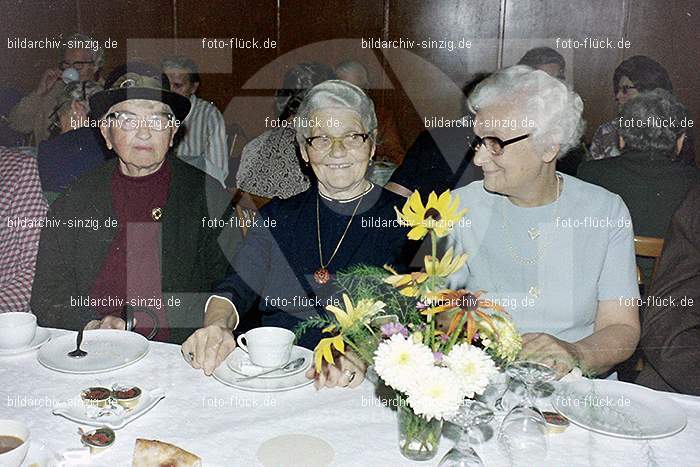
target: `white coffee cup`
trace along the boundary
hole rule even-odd
[[[3,454],[0,454],[0,466],[7,467],[20,467],[28,452],[30,443],[30,431],[27,425],[21,422],[10,420],[0,420],[0,436],[12,436],[23,440],[23,443],[17,447]]]
[[[34,314],[26,312],[9,312],[7,313],[0,313],[0,349],[16,349],[24,347],[30,344],[35,336],[37,328],[37,320]]]
[[[294,333],[287,329],[276,327],[258,327],[238,336],[237,341],[238,346],[249,355],[251,362],[256,365],[269,368],[281,366],[285,364],[289,361],[295,337]]]

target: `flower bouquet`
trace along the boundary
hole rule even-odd
[[[345,309],[328,305],[329,316],[309,319],[297,330],[302,333],[309,327],[322,327],[322,333],[332,335],[321,340],[314,351],[316,372],[320,371],[324,360],[335,365],[334,352],[345,353],[348,348],[374,369],[383,382],[398,392],[400,450],[405,457],[416,460],[428,460],[436,454],[443,421],[455,414],[465,399],[483,393],[500,366],[514,360],[521,349],[521,339],[505,310],[481,296],[484,291],[453,290],[447,289],[447,278],[466,264],[467,255],[455,255],[451,247],[439,260],[437,256],[438,239],[447,235],[466,211],[458,211],[459,198],[453,200],[449,190],[438,196],[433,191],[424,206],[417,191],[412,194],[401,211],[397,211],[399,222],[411,228],[407,235],[410,240],[421,240],[429,233],[433,252],[424,258],[424,270],[401,275],[388,265],[383,268],[360,265],[338,274],[336,281],[342,290]]]

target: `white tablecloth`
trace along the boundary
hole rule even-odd
[[[50,405],[77,393],[82,388],[96,384],[107,384],[116,380],[138,381],[143,388],[163,387],[168,395],[154,409],[117,432],[117,441],[111,449],[93,458],[92,465],[108,467],[130,466],[135,438],[157,439],[175,444],[202,457],[206,466],[236,467],[261,465],[255,455],[262,442],[282,434],[307,434],[321,438],[330,444],[335,452],[334,466],[381,466],[436,465],[442,456],[453,444],[452,439],[443,437],[439,454],[432,462],[410,462],[400,455],[397,445],[397,426],[395,412],[381,404],[374,394],[376,388],[367,381],[356,390],[338,389],[317,391],[311,386],[287,392],[266,394],[246,392],[227,387],[187,365],[181,357],[179,346],[152,342],[149,353],[144,359],[129,367],[110,373],[94,375],[69,375],[48,370],[37,362],[36,351],[13,357],[0,357],[0,419],[11,418],[29,423],[33,438],[56,450],[80,446],[76,423],[51,414]],[[564,433],[550,436],[550,452],[542,466],[636,466],[653,465],[675,467],[700,465],[700,398],[666,394],[681,405],[688,415],[688,425],[684,431],[670,438],[650,441],[623,440],[596,434],[573,425]],[[476,447],[488,466],[507,465],[493,438]],[[38,441],[30,450],[29,461],[38,448]]]

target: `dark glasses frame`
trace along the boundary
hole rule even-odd
[[[531,136],[531,134],[525,134],[504,141],[497,137],[492,136],[480,137],[475,135],[475,136],[470,146],[474,151],[478,150],[480,146],[485,145],[488,151],[495,156],[499,156],[503,154],[505,147],[523,140]],[[493,144],[500,149],[496,152],[491,149],[489,144],[485,143],[491,141]]]

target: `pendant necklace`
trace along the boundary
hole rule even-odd
[[[322,248],[320,225],[320,200],[319,202],[320,193],[317,193],[316,207],[317,221],[317,234],[320,268],[315,271],[313,275],[314,279],[317,283],[322,285],[328,283],[331,277],[328,267],[339,250],[340,246],[344,239],[349,229],[363,199],[368,190],[360,196],[360,198],[355,207],[343,233],[328,261],[324,264]]]

